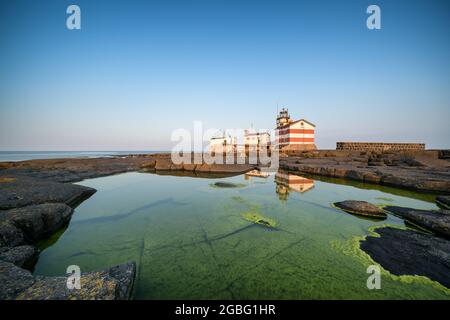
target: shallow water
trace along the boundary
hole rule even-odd
[[[77,208],[67,229],[41,244],[42,252],[33,273],[45,275],[63,275],[68,265],[79,265],[83,273],[132,260],[138,262],[138,273],[134,297],[138,299],[373,299],[450,298],[450,292],[421,277],[410,277],[408,281],[382,273],[381,290],[368,290],[366,285],[368,261],[359,257],[361,252],[349,247],[348,242],[358,236],[366,236],[371,226],[389,224],[405,227],[402,220],[392,216],[383,222],[362,219],[333,208],[330,203],[347,199],[364,200],[377,204],[390,204],[428,209],[437,207],[426,197],[410,192],[402,192],[398,195],[389,188],[368,189],[293,176],[283,180],[272,176],[266,179],[254,177],[247,180],[244,175],[228,178],[212,179],[137,173],[136,172],[82,181],[82,185],[95,188],[99,191]],[[248,212],[276,222],[276,229],[253,224],[244,218]],[[238,184],[236,188],[219,188],[213,184],[218,181]]]

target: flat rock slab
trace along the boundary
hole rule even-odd
[[[0,176],[0,204],[0,210],[4,210],[36,204],[55,202],[65,203],[68,205],[74,205],[83,200],[89,197],[97,191],[91,188],[78,185],[62,183],[22,176],[9,176]]]
[[[364,240],[360,242],[360,248],[372,257],[373,260],[380,264],[387,270],[393,274],[398,275],[418,275],[425,276],[444,285],[445,287],[450,288],[450,241],[436,236],[410,230],[402,230],[389,227],[384,228],[379,228],[375,231],[381,237],[375,237],[369,236]]]
[[[245,173],[254,169],[255,167],[254,165],[242,164],[205,164],[207,163],[199,164],[175,164],[169,159],[160,159],[156,161],[154,168],[157,171],[190,171],[200,173],[234,173],[238,174]]]
[[[334,203],[335,206],[349,213],[362,216],[374,218],[380,218],[382,219],[387,217],[386,213],[380,208],[368,202],[364,201],[348,200],[343,201]]]
[[[33,243],[46,238],[64,226],[70,219],[74,209],[63,203],[44,203],[46,204],[32,205],[20,208],[3,211],[0,212],[0,246],[14,247],[22,244]]]
[[[450,209],[450,196],[439,196],[437,197],[436,198],[436,203],[441,207],[445,209]]]
[[[142,155],[119,157],[95,158],[77,158],[55,159],[46,159],[12,162],[4,162],[0,163],[0,174],[7,175],[16,175],[26,176],[48,181],[63,182],[71,182],[80,181],[84,179],[99,177],[125,172],[138,170],[143,163],[147,163],[153,159],[161,156],[166,157],[171,157],[167,155]]]
[[[120,265],[104,270],[82,274],[80,279],[81,289],[67,289],[67,277],[47,277],[39,276],[35,277],[28,271],[18,267],[11,263],[0,260],[0,299],[36,300],[125,300],[131,297],[136,271],[136,264],[132,262]]]
[[[411,223],[431,231],[437,234],[450,238],[450,215],[440,212],[442,211],[428,210],[421,210],[410,208],[401,207],[395,206],[387,206],[383,209],[401,217]]]

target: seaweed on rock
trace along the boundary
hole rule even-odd
[[[365,266],[375,265],[379,267],[382,276],[387,277],[395,281],[399,281],[404,283],[430,286],[446,293],[446,294],[450,294],[450,289],[438,282],[424,275],[401,274],[401,275],[390,272],[387,268],[378,262],[368,253],[361,248],[361,243],[365,242],[369,237],[374,238],[380,238],[381,236],[378,229],[390,228],[402,231],[408,230],[398,226],[390,224],[371,226],[368,230],[368,235],[356,236],[346,240],[334,240],[330,241],[330,245],[337,251],[347,256],[353,257],[358,262]]]

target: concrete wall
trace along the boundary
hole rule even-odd
[[[421,143],[388,143],[366,142],[337,142],[336,146],[336,150],[346,150],[369,151],[389,151],[387,150],[396,151],[408,151],[425,150],[425,144]]]

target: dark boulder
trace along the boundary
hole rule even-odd
[[[12,222],[7,221],[3,221],[1,220],[2,212],[0,212],[0,247],[4,246],[11,247],[20,245],[25,243],[25,237],[22,231],[11,223]]]
[[[450,215],[442,213],[441,211],[429,210],[421,210],[410,208],[401,207],[395,206],[386,206],[384,209],[389,212],[404,219],[408,222],[436,233],[450,238]]]
[[[358,215],[374,218],[386,218],[387,216],[385,212],[380,208],[372,204],[365,201],[348,200],[334,203],[335,206],[341,209],[346,212],[353,214]]]
[[[450,289],[450,241],[433,235],[409,230],[404,230],[388,227],[384,228],[379,228],[375,231],[380,237],[369,236],[364,240],[360,242],[360,248],[372,257],[373,260],[380,264],[384,268],[393,274],[398,275],[418,275],[425,276],[440,283]]]
[[[11,225],[23,232],[30,243],[33,243],[49,236],[65,225],[70,219],[73,212],[72,208],[63,203],[44,203],[46,204],[32,205],[6,211],[0,213],[0,222],[2,222],[6,225]]]
[[[13,263],[0,260],[0,300],[13,299],[21,292],[34,285],[35,279],[30,272],[26,270],[16,266]]]
[[[5,247],[0,247],[0,260],[13,263],[14,265],[28,269],[32,267],[35,263],[38,257],[39,252],[37,248],[33,246],[29,245],[22,245],[24,246],[11,247],[13,248]]]

